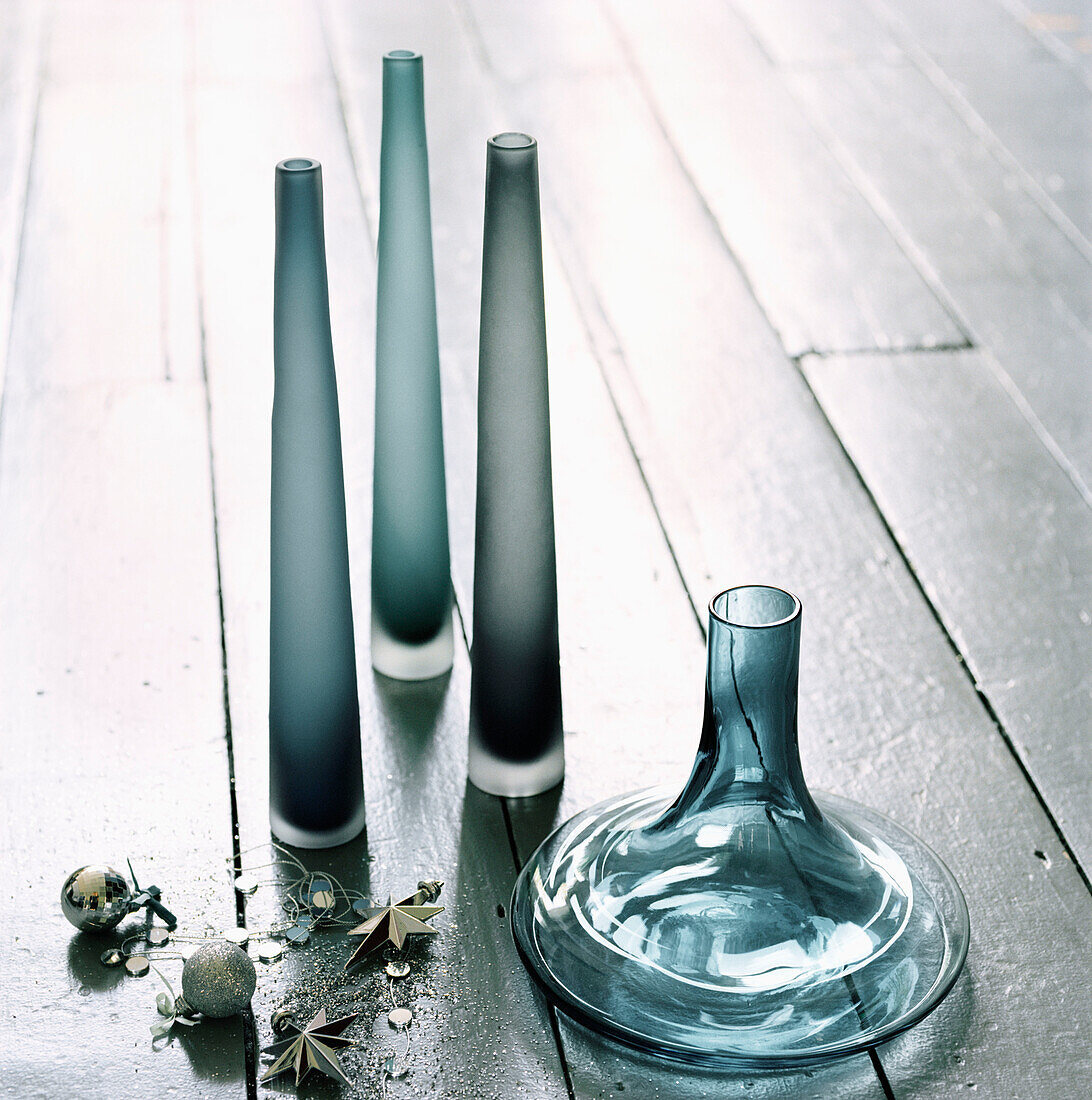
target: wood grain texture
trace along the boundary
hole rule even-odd
[[[1092,516],[1062,472],[1027,434],[1021,419],[980,352],[929,355],[808,358],[803,366],[816,394],[962,652],[981,691],[989,699],[1081,863],[1092,868],[1092,837],[1086,811],[1092,776],[1088,739],[1092,710],[1089,656],[1092,651]]]
[[[697,1099],[704,1096],[1031,1096],[1082,1097],[1090,1074],[1092,901],[975,688],[984,692],[1076,850],[1085,850],[1088,588],[1087,510],[1061,472],[1087,492],[1089,302],[1086,258],[1036,186],[1077,226],[1081,215],[1081,103],[1050,130],[1087,65],[1078,45],[1085,0],[1063,0],[1049,12],[896,0],[899,13],[850,1],[734,0],[742,19],[702,1],[665,18],[650,5],[431,0],[413,5],[300,0],[54,0],[0,4],[0,365],[12,337],[0,428],[0,724],[6,865],[23,890],[0,901],[0,966],[12,1018],[0,1034],[0,1096],[50,1098],[72,1088],[74,1067],[95,1066],[89,1094],[290,1095],[289,1082],[257,1089],[238,1021],[207,1025],[153,1054],[154,987],[100,968],[101,944],[75,937],[56,906],[62,877],[86,859],[133,860],[191,929],[218,931],[236,920],[226,865],[233,843],[217,581],[220,568],[240,837],[246,864],[268,858],[266,770],[269,428],[272,375],[273,164],[285,155],[317,155],[325,165],[327,235],[347,481],[368,804],[368,836],[333,852],[298,854],[371,895],[408,892],[422,876],[446,879],[439,937],[412,947],[413,977],[394,994],[416,1010],[408,1079],[390,1083],[388,1096]],[[917,1030],[867,1056],[795,1075],[697,1074],[627,1053],[550,1014],[514,955],[506,911],[517,864],[560,819],[610,793],[685,776],[699,734],[704,602],[717,588],[750,580],[786,584],[805,600],[802,744],[810,781],[887,810],[939,849],[967,891],[973,927],[969,967],[946,1004]],[[500,129],[525,128],[541,140],[568,775],[560,791],[506,805],[464,784],[468,666],[462,649],[450,677],[415,687],[372,676],[366,650],[380,55],[402,45],[425,52],[454,581],[466,609],[473,570],[474,423],[484,139]],[[362,1008],[346,1096],[379,1097],[380,1062],[403,1045],[387,1025],[388,990],[374,965],[342,981],[348,940],[330,932],[260,974],[255,1010],[262,1043],[273,1006]],[[952,314],[985,347],[970,354],[803,356],[797,369],[789,350],[924,342]],[[251,929],[281,919],[281,894],[265,887],[246,904]],[[40,12],[52,14],[39,115],[36,53]],[[963,670],[922,592],[969,663]]]
[[[957,6],[919,0],[874,0],[877,12],[916,66],[926,75],[1007,172],[1011,172],[1056,225],[1092,262],[1092,174],[1085,151],[1092,121],[1092,97],[1080,71],[1051,53],[1034,32],[1035,20],[1016,21],[993,0],[976,0]],[[977,29],[973,37],[964,33],[970,23]],[[1042,22],[1048,26],[1051,13],[1042,13]],[[999,68],[1007,74],[1004,81],[996,79]]]
[[[1071,364],[1086,361],[1092,342],[1092,296],[1087,257],[1058,226],[1014,171],[1001,166],[988,143],[969,132],[965,119],[918,68],[906,64],[788,70],[786,78],[827,142],[871,201],[914,245],[922,262],[932,269],[976,343],[995,352],[998,376],[1034,431],[1088,501],[1092,501],[1092,423],[1092,380]],[[755,27],[767,49],[775,54],[782,23],[756,21]],[[887,33],[872,13],[858,5],[858,16],[875,36]],[[809,5],[795,5],[802,19],[814,12]]]
[[[1028,1073],[1023,1035],[1063,1003],[1065,1020],[1088,1019],[1088,1006],[1066,975],[1086,960],[1092,900],[1052,834],[1052,829],[938,627],[799,376],[766,325],[704,212],[630,85],[616,77],[609,57],[583,69],[552,67],[548,45],[572,39],[600,41],[587,7],[554,5],[549,34],[527,13],[519,26],[493,18],[495,6],[476,0],[471,9],[512,114],[531,127],[560,166],[548,184],[551,218],[586,321],[592,327],[613,390],[692,593],[713,588],[712,571],[724,582],[766,580],[799,591],[805,607],[802,721],[805,767],[813,782],[885,808],[936,845],[950,862],[968,894],[976,936],[968,973],[950,1001],[918,1030],[886,1047],[880,1056],[896,1095],[941,1096],[972,1081],[987,1093],[1034,1096],[1039,1072]],[[1039,1053],[1074,1096],[1088,1051],[1079,1025],[1059,1033]],[[519,62],[506,71],[521,39],[540,42],[535,75]],[[1039,838],[1052,845],[1050,875],[1034,854]],[[1020,1005],[1005,991],[1020,982]]]
[[[334,852],[297,853],[309,867],[334,870],[345,884],[377,897],[411,893],[419,878],[444,880],[439,935],[417,950],[410,1077],[388,1083],[388,1096],[565,1097],[565,1086],[549,1022],[527,986],[508,931],[506,903],[516,874],[500,802],[465,786],[469,666],[463,649],[450,679],[402,686],[372,674],[367,651],[368,568],[375,283],[373,255],[319,22],[311,6],[216,2],[201,5],[196,24],[196,147],[206,342],[210,383],[230,694],[241,845],[261,862],[269,838],[267,784],[269,418],[272,387],[273,168],[277,161],[291,155],[315,156],[323,165],[331,307],[344,445],[351,566],[361,693],[367,836]],[[340,972],[352,946],[343,935],[331,933],[262,974],[255,1005],[260,1041],[269,1042],[269,1013],[284,999],[313,1011],[322,1000],[307,991],[329,987],[328,1005],[360,1008],[366,1015],[353,1032],[363,1045],[343,1058],[359,1096],[380,1096],[379,1063],[404,1042],[386,1025],[387,991],[374,962],[346,981]],[[240,67],[233,63],[259,13],[271,22],[261,50]],[[248,907],[248,921],[259,928],[275,915],[276,901],[261,894]],[[380,53],[370,56],[372,80],[379,81]],[[294,1091],[286,1078],[273,1091]]]
[[[235,923],[228,865],[232,828],[221,690],[216,575],[203,394],[200,383],[164,380],[157,277],[164,260],[160,234],[146,231],[125,199],[144,200],[144,178],[161,181],[158,97],[126,117],[117,104],[141,99],[143,90],[119,62],[119,75],[106,88],[79,69],[82,62],[110,65],[116,55],[109,37],[71,11],[74,23],[55,30],[26,212],[26,240],[16,297],[0,439],[0,734],[5,750],[2,791],[6,875],[17,885],[2,894],[0,964],[8,1007],[0,1053],[0,1094],[48,1099],[70,1089],[74,1071],[100,1095],[239,1096],[245,1091],[241,1025],[237,1019],[209,1025],[154,1050],[148,1027],[158,1022],[155,976],[140,981],[100,966],[99,955],[119,937],[77,934],[59,910],[60,887],[69,872],[84,864],[105,862],[123,870],[129,856],[143,885],[157,884],[188,935],[214,934]],[[126,155],[110,173],[60,170],[83,144]],[[180,271],[169,293],[193,296],[192,268],[187,282]],[[177,984],[181,964],[165,960],[159,966]],[[179,333],[169,350],[181,356],[189,342]],[[122,926],[130,935],[144,926],[133,916]],[[138,213],[163,214],[151,197]],[[108,314],[88,324],[91,305]]]
[[[787,351],[795,355],[809,349],[879,349],[962,344],[966,338],[913,264],[825,147],[738,15],[718,0],[704,0],[670,11],[655,2],[611,3],[608,10],[658,117],[706,201]]]

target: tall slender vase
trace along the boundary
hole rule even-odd
[[[452,604],[441,409],[441,397],[421,55],[400,49],[383,57],[383,109],[379,223],[372,552],[371,657],[375,670],[402,681],[426,679],[445,673],[453,664]]]
[[[480,789],[503,796],[524,796],[543,792],[562,780],[564,768],[547,363],[537,156],[534,138],[506,132],[488,141],[479,361],[477,495],[469,755],[469,778]]]
[[[278,838],[301,848],[325,848],[346,842],[360,832],[365,823],[358,702],[339,415],[330,326],[320,164],[313,159],[295,158],[281,162],[276,168],[276,255],[274,289],[274,349],[275,383],[272,428],[270,666],[269,742],[271,826]]]
[[[801,605],[794,595],[768,586],[743,586],[720,593],[710,602],[704,720],[693,770],[682,792],[639,791],[611,799],[572,818],[545,841],[520,873],[511,910],[515,941],[528,968],[551,999],[577,1020],[633,1047],[680,1061],[721,1065],[786,1067],[855,1053],[889,1039],[927,1015],[951,989],[966,958],[969,930],[964,898],[946,866],[923,843],[881,814],[845,799],[811,793],[804,780],[798,748],[797,705]]]

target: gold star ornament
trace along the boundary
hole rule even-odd
[[[302,1030],[291,1024],[286,1025],[282,1038],[263,1049],[263,1053],[277,1055],[276,1059],[260,1080],[264,1083],[274,1077],[295,1070],[297,1087],[313,1069],[346,1085],[352,1084],[343,1071],[337,1059],[336,1049],[353,1046],[353,1041],[340,1034],[358,1017],[357,1013],[327,1023],[325,1009],[321,1009],[313,1019]]]
[[[364,936],[345,966],[346,971],[369,954],[388,942],[401,949],[407,935],[436,935],[438,930],[423,922],[444,911],[444,907],[422,903],[438,897],[440,882],[422,883],[418,892],[395,904],[389,895],[387,906],[366,911],[366,920],[347,934],[354,936]]]

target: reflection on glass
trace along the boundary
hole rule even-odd
[[[672,799],[652,790],[623,796],[579,814],[547,839],[520,875],[513,902],[513,930],[524,961],[550,997],[568,1014],[633,1046],[679,1060],[729,1064],[793,1064],[848,1054],[884,1040],[923,1017],[948,992],[965,959],[969,927],[963,898],[951,874],[928,848],[885,817],[840,798],[812,796],[804,783],[797,746],[797,691],[801,613],[797,598],[776,588],[751,586],[724,591],[711,602],[704,721],[696,762],[683,791]]]

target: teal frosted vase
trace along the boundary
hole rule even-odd
[[[781,1068],[847,1055],[884,1042],[930,1013],[952,987],[966,958],[969,930],[965,901],[951,873],[928,847],[882,814],[836,796],[810,794],[804,780],[797,743],[797,696],[801,611],[797,598],[775,587],[747,586],[722,592],[710,602],[704,721],[694,767],[682,793],[645,790],[617,797],[575,816],[545,841],[518,876],[511,912],[515,941],[529,970],[552,1000],[571,1017],[633,1047],[682,1062]]]
[[[347,842],[365,826],[358,701],[339,416],[330,324],[323,222],[321,167],[315,159],[295,158],[282,161],[276,168],[276,252],[274,286],[274,397],[272,423],[269,763],[271,828],[277,837],[296,847],[323,848]]]
[[[489,140],[487,162],[478,387],[478,441],[471,693],[468,768],[473,785],[496,795],[519,796],[538,794],[562,781],[564,769],[545,314],[536,142],[524,134],[504,133]]]
[[[403,681],[436,677],[450,669],[453,661],[452,605],[441,407],[441,394],[421,55],[400,49],[383,57],[383,105],[378,252],[375,424],[372,531],[371,660],[377,672]]]

